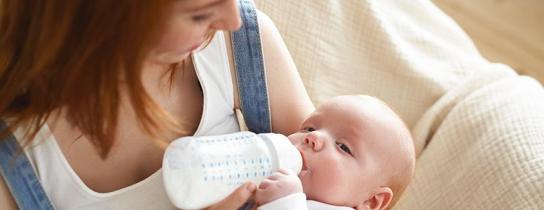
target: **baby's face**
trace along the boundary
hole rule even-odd
[[[359,98],[352,96],[344,96],[332,99],[317,108],[303,123],[299,131],[289,136],[293,144],[300,150],[303,157],[303,169],[299,176],[302,182],[303,188],[309,199],[324,202],[331,204],[355,207],[370,196],[373,190],[383,184],[382,176],[390,171],[384,167],[388,161],[395,161],[396,155],[392,150],[389,139],[395,131],[395,126],[388,127],[390,118],[398,118],[390,113],[381,110],[381,104],[365,102],[361,102]]]

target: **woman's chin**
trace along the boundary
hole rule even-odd
[[[188,58],[191,54],[191,52],[186,52],[182,53],[174,53],[158,55],[152,55],[152,61],[156,63],[165,64],[169,64],[178,63]]]

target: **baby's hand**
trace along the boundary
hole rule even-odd
[[[262,205],[293,193],[299,193],[303,192],[302,185],[301,181],[295,173],[290,170],[284,169],[280,169],[268,177],[261,182],[256,192],[255,199],[258,206]]]

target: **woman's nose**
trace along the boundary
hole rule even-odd
[[[223,14],[225,14],[220,19],[213,23],[211,27],[216,30],[235,31],[239,29],[240,28],[242,23],[238,7],[236,3],[236,1],[232,1],[233,3],[229,5],[228,6],[228,7]]]
[[[305,136],[304,140],[304,144],[305,143],[309,146],[315,151],[320,151],[323,147],[323,142],[321,138],[319,136],[317,132],[313,131],[314,132],[310,132]]]

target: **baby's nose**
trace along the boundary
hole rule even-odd
[[[317,132],[314,131],[307,134],[304,140],[304,142],[310,146],[314,151],[318,151],[322,149],[323,143]]]

